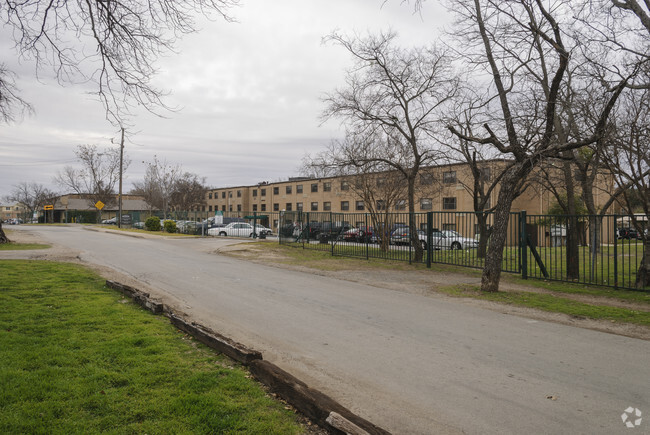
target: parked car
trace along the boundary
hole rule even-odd
[[[636,229],[631,227],[629,228],[619,228],[617,231],[617,238],[620,239],[641,239],[641,238]]]
[[[446,230],[440,231],[434,230],[431,237],[433,249],[453,249],[462,250],[466,249],[477,248],[479,244],[479,240],[464,237],[456,231],[450,230]]]
[[[136,222],[131,226],[135,229],[144,229],[145,227],[145,223],[143,222]]]
[[[271,229],[260,224],[256,224],[255,228],[256,230],[257,235],[270,235],[272,234],[272,230]]]
[[[376,242],[376,238],[372,227],[361,226],[358,228],[352,228],[344,232],[343,236],[343,240],[348,241],[362,243],[372,243]]]
[[[254,228],[251,224],[243,222],[234,222],[221,227],[210,228],[208,231],[209,235],[229,236],[244,237],[252,237]]]
[[[399,245],[411,245],[410,234],[410,227],[398,227],[391,233],[390,240],[390,244]],[[427,237],[425,232],[421,230],[417,230],[417,234],[423,249],[427,249]]]

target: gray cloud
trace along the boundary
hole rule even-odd
[[[321,96],[343,84],[344,71],[351,63],[344,49],[321,43],[321,38],[336,29],[346,33],[376,31],[390,27],[399,32],[403,43],[420,45],[433,41],[443,16],[437,2],[425,2],[422,15],[414,15],[412,7],[396,0],[384,4],[383,0],[352,2],[348,0],[278,1],[251,0],[235,11],[238,23],[203,20],[200,33],[186,36],[176,52],[160,60],[155,85],[171,92],[165,103],[180,110],[172,112],[159,111],[165,117],[157,117],[145,111],[136,111],[126,152],[133,161],[127,173],[126,188],[145,173],[142,161],[150,161],[157,155],[205,177],[211,186],[230,186],[283,179],[296,174],[303,154],[320,150],[341,133],[337,122],[332,121],[320,126]],[[33,64],[15,61],[6,30],[0,31],[0,58],[19,75],[18,84],[24,98],[34,105],[35,113],[18,123],[2,127],[0,138],[0,198],[9,193],[12,185],[25,180],[51,185],[53,176],[66,165],[74,164],[74,148],[81,144],[96,144],[101,147],[111,146],[110,139],[118,137],[118,131],[106,121],[101,104],[89,94],[93,89],[90,83],[61,87],[45,73],[36,81]]]

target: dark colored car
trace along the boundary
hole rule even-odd
[[[641,238],[638,233],[636,229],[632,228],[619,228],[618,231],[618,238],[621,239],[639,239]]]

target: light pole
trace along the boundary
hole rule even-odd
[[[118,228],[121,228],[122,212],[122,189],[123,167],[123,161],[124,139],[124,129],[122,126],[121,131],[120,156],[119,179],[119,184],[118,207],[118,217],[117,222]]]

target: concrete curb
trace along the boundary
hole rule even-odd
[[[186,320],[179,316],[169,307],[157,301],[151,299],[149,294],[129,286],[114,281],[106,280],[106,286],[118,291],[124,295],[131,298],[139,305],[155,314],[165,314],[173,325],[192,336],[209,347],[247,366],[254,377],[272,391],[294,407],[304,415],[332,434],[369,435],[386,435],[390,433],[355,414],[328,396],[310,387],[306,384],[270,362],[263,360],[262,354],[230,339],[202,325]]]

